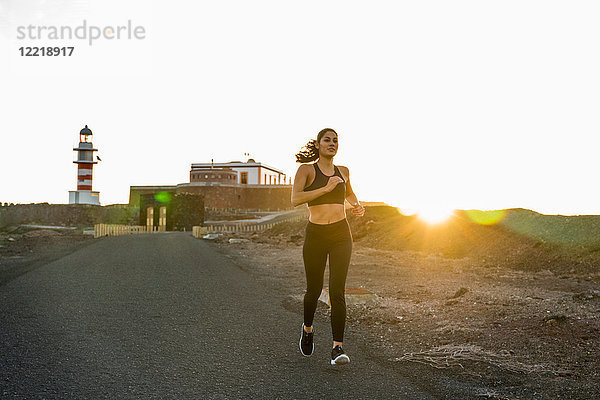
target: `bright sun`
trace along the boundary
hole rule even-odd
[[[423,209],[416,212],[419,218],[431,224],[435,224],[443,222],[449,218],[453,214],[454,210],[449,209],[445,208],[426,208],[428,209]]]

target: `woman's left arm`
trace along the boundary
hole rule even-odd
[[[363,216],[365,212],[365,208],[361,205],[353,191],[352,187],[350,183],[349,170],[347,167],[340,167],[344,170],[346,177],[346,201],[348,201],[353,208],[352,213],[356,216]]]

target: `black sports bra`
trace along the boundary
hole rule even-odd
[[[337,166],[334,166],[334,176],[338,176],[344,181],[337,185],[333,190],[308,202],[308,206],[324,204],[344,204],[346,191],[345,181]],[[313,165],[315,169],[315,179],[309,186],[304,189],[305,192],[314,190],[326,186],[330,177],[322,173],[316,162]]]

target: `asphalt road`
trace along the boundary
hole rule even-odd
[[[62,258],[22,275],[0,286],[0,394],[2,398],[248,398],[265,399],[350,398],[394,398],[399,399],[463,398],[434,388],[390,367],[357,337],[348,352],[352,361],[348,366],[329,366],[330,327],[316,333],[316,353],[310,358],[301,357],[298,348],[298,337],[302,316],[283,307],[281,295],[274,293],[218,252],[209,244],[182,232],[103,238]]]

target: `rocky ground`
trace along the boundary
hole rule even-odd
[[[93,241],[93,235],[83,234],[81,230],[49,229],[38,229],[20,226],[7,227],[0,231],[0,285],[34,269],[60,258]]]
[[[454,375],[495,388],[480,395],[492,398],[600,398],[600,262],[597,243],[589,236],[597,227],[600,217],[561,217],[548,227],[544,216],[518,209],[504,216],[504,222],[489,226],[479,225],[458,215],[451,221],[432,227],[385,207],[371,208],[363,219],[349,217],[356,242],[346,287],[362,287],[377,294],[377,301],[364,305],[349,305],[347,345],[351,350],[353,336],[370,341],[387,359],[406,364],[423,363],[442,373]],[[220,237],[216,243],[231,259],[269,285],[289,290],[287,309],[302,314],[301,298],[305,284],[302,260],[303,222],[279,225],[265,234],[240,234]],[[538,221],[516,230],[515,223],[533,216]],[[323,304],[319,309],[322,324],[328,320],[328,308]],[[248,242],[230,244],[228,238],[248,238]],[[569,221],[567,230],[560,221]],[[330,331],[326,324],[319,331]]]

